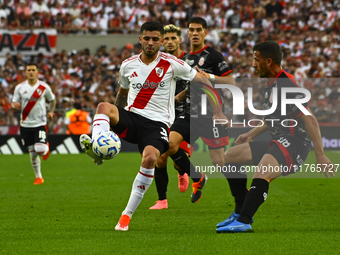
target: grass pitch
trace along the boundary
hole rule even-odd
[[[268,198],[256,214],[253,226],[254,233],[230,234],[216,234],[215,225],[226,218],[233,210],[234,206],[227,182],[224,178],[210,178],[204,190],[202,199],[197,203],[191,205],[190,198],[191,189],[183,193],[178,192],[176,172],[169,161],[168,210],[148,210],[157,199],[154,182],[149,189],[132,219],[129,232],[115,232],[114,228],[129,198],[132,183],[139,168],[141,157],[136,153],[121,153],[117,158],[96,167],[86,155],[51,155],[48,161],[42,163],[42,170],[45,181],[43,185],[33,185],[34,175],[30,165],[28,154],[20,156],[0,156],[1,167],[0,176],[0,254],[181,254],[339,254],[340,221],[338,214],[340,210],[339,195],[340,178],[325,179],[320,173],[318,178],[281,178],[273,182],[270,187]],[[339,163],[339,154],[334,152],[326,153],[335,163]],[[307,162],[315,163],[314,153],[311,152]]]

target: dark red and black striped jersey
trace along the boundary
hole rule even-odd
[[[188,64],[192,67],[196,66],[203,71],[212,74],[219,76],[225,76],[233,72],[230,70],[222,54],[210,46],[206,46],[201,50],[197,52],[191,52],[186,54],[182,59]],[[196,86],[188,86],[188,91],[187,96],[189,97],[190,105],[190,112],[191,116],[195,116],[200,114],[201,110],[201,96],[205,92]],[[213,112],[212,108],[208,102],[208,117],[212,116]]]
[[[300,118],[303,113],[295,104],[286,104],[286,115],[282,115],[281,98],[281,89],[289,87],[294,88],[298,87],[301,88],[301,87],[293,76],[282,70],[275,79],[268,82],[265,91],[263,107],[266,110],[271,108],[273,103],[273,88],[277,88],[277,108],[272,114],[265,116],[266,123],[273,138],[278,138],[283,135],[289,135],[293,136],[303,143],[308,147],[312,146],[311,145],[311,140],[308,133],[304,122]],[[287,98],[290,99],[296,98],[297,99],[306,97],[301,93],[287,93]],[[303,106],[307,109],[309,108],[308,103],[304,103]]]

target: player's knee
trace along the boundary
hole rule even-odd
[[[175,143],[177,142],[170,141],[169,144],[169,148],[168,153],[169,155],[173,155],[177,152],[179,148],[179,144]]]
[[[210,160],[212,160],[212,163],[215,167],[216,165],[221,166],[223,167],[224,165],[224,160],[222,156],[222,158],[218,157],[214,157]]]
[[[142,162],[142,167],[148,168],[149,169],[154,168],[154,167],[156,164],[157,160],[157,156],[155,154],[149,153],[150,154],[143,155]]]
[[[45,144],[35,144],[34,147],[35,152],[39,155],[45,155],[48,151],[48,146]]]
[[[104,114],[108,116],[110,115],[110,112],[112,112],[114,107],[115,107],[115,106],[107,102],[102,102],[98,104],[96,113],[99,114]]]
[[[227,163],[239,163],[240,159],[240,156],[238,152],[235,148],[236,147],[233,147],[229,149],[224,153],[224,162]]]
[[[161,168],[166,167],[168,159],[168,157],[165,153],[163,154],[157,159],[157,163],[156,164],[158,168]]]

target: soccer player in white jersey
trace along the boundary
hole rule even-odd
[[[169,129],[174,119],[174,96],[177,78],[190,81],[205,78],[187,64],[171,55],[159,51],[163,41],[164,30],[162,25],[155,21],[147,21],[141,27],[139,40],[142,46],[142,53],[131,57],[123,62],[120,70],[119,91],[114,105],[104,102],[99,104],[94,118],[93,125],[92,138],[100,132],[110,130],[110,128],[122,138],[129,142],[137,144],[142,155],[142,162],[138,173],[134,181],[129,201],[115,229],[119,231],[128,231],[130,219],[141,201],[146,191],[152,183],[156,162],[160,155],[169,149]],[[103,161],[92,152],[92,139],[85,134],[80,136],[80,144],[82,148],[93,160],[98,166]],[[214,105],[214,118],[226,119],[220,105]],[[210,87],[212,85],[206,80]]]
[[[38,68],[36,64],[31,63],[26,66],[26,72],[27,80],[19,84],[15,88],[14,95],[12,101],[12,107],[16,110],[21,110],[20,131],[23,145],[27,146],[34,171],[36,177],[34,183],[36,185],[42,184],[44,181],[41,171],[41,164],[39,154],[45,161],[49,155],[49,144],[47,139],[46,99],[50,102],[50,109],[47,115],[48,119],[52,120],[56,103],[55,97],[49,85],[44,82],[37,79],[38,75]]]

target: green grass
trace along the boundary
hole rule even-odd
[[[33,185],[34,175],[31,168],[28,155],[16,156],[0,156],[0,254],[181,254],[339,254],[340,221],[338,214],[340,210],[339,197],[340,178],[325,179],[320,174],[318,178],[281,178],[274,181],[270,188],[268,198],[256,214],[253,226],[254,233],[232,234],[216,234],[215,225],[226,218],[233,211],[233,202],[226,180],[222,178],[211,178],[204,190],[203,198],[197,204],[191,204],[189,190],[184,193],[178,192],[176,172],[170,165],[169,170],[170,179],[168,191],[169,210],[152,211],[148,209],[157,199],[154,183],[151,186],[133,217],[128,232],[115,232],[114,228],[129,197],[132,183],[139,168],[141,157],[136,153],[121,153],[118,157],[99,166],[95,166],[85,155],[51,155],[48,161],[41,163],[45,184],[37,186]],[[328,152],[328,156],[336,163],[339,163],[338,154]],[[314,163],[313,151],[307,162]]]

